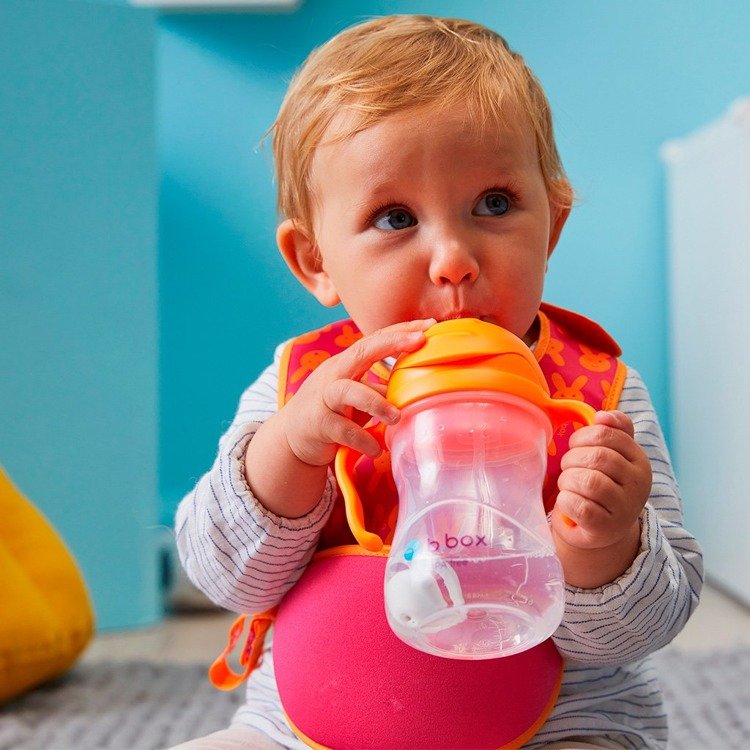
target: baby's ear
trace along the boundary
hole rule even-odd
[[[570,214],[575,198],[574,190],[566,177],[558,177],[547,188],[550,216],[550,223],[547,254],[548,261],[557,244],[564,226]]]
[[[276,235],[277,244],[282,255],[290,269],[303,286],[323,305],[331,307],[339,303],[340,299],[332,281],[325,270],[323,264],[323,260],[312,233],[305,228],[301,223],[293,219],[286,219],[279,225]]]
[[[547,256],[549,260],[557,244],[564,226],[571,212],[571,207],[558,204],[550,201],[550,227]]]

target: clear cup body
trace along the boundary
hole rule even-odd
[[[385,574],[385,599],[388,622],[395,634],[409,645],[435,655],[460,659],[485,659],[512,655],[533,647],[550,636],[561,622],[564,604],[564,584],[541,496],[552,425],[543,410],[517,396],[487,391],[432,395],[404,408],[399,422],[386,433],[399,500],[398,520]]]

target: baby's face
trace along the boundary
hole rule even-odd
[[[541,298],[547,261],[568,213],[551,207],[539,165],[533,132],[493,126],[485,131],[465,125],[463,108],[444,111],[423,110],[392,116],[345,140],[318,148],[313,160],[314,230],[322,260],[322,272],[359,328],[366,334],[395,322],[427,318],[477,317],[498,324],[523,338],[533,323]],[[321,300],[325,305],[337,301],[329,296]]]

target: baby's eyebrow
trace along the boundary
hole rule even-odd
[[[368,194],[377,200],[389,195],[392,195],[398,191],[402,191],[408,189],[411,181],[407,175],[401,175],[391,178],[383,178],[381,174],[370,174],[372,175],[363,182]]]

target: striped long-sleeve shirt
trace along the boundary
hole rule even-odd
[[[629,368],[619,406],[634,422],[636,439],[648,455],[653,469],[652,493],[641,515],[641,548],[633,564],[619,579],[591,591],[567,586],[564,618],[553,638],[566,663],[562,687],[555,709],[527,747],[537,748],[558,740],[602,738],[625,748],[664,748],[667,740],[667,722],[657,675],[647,656],[667,644],[681,630],[697,603],[702,584],[702,558],[699,544],[684,528],[679,493],[662,433],[645,385],[637,372]],[[242,396],[234,421],[220,441],[218,455],[211,469],[178,507],[176,522],[177,543],[182,563],[190,579],[218,605],[235,612],[256,613],[276,605],[300,577],[312,555],[335,498],[335,480],[331,473],[319,504],[303,518],[287,519],[270,513],[252,496],[244,476],[244,453],[259,425],[276,411],[280,346],[273,362]],[[233,722],[253,726],[287,748],[304,748],[285,722],[276,685],[269,637],[261,666],[250,676],[246,702],[239,710]]]

